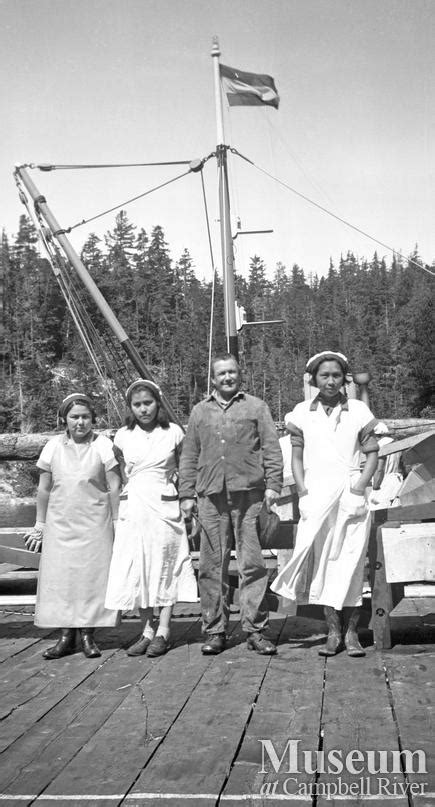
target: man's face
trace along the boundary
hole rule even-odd
[[[241,380],[239,367],[234,359],[219,360],[214,363],[212,381],[216,390],[223,399],[230,400],[238,391],[241,384]]]

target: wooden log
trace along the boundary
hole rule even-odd
[[[0,461],[12,461],[33,460],[37,459],[43,447],[49,439],[60,432],[38,433],[0,433]],[[435,419],[408,418],[404,419],[385,419],[378,417],[387,425],[393,437],[400,438],[410,437],[425,432],[435,431]],[[116,430],[112,429],[95,430],[112,438]],[[286,434],[286,430],[283,422],[277,422],[276,426],[281,433]]]
[[[43,447],[51,437],[55,436],[55,433],[9,433],[0,435],[0,460],[4,461],[9,460],[17,460],[36,459],[39,455]]]
[[[0,461],[36,460],[44,446],[50,438],[62,432],[50,432],[48,433],[8,433],[0,434]],[[112,429],[104,429],[102,430],[95,430],[99,435],[100,433],[112,438],[116,430]]]

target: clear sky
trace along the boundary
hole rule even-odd
[[[435,133],[434,40],[435,1],[429,0],[149,0],[0,0],[1,26],[0,36],[2,133],[0,226],[15,234],[22,208],[11,173],[16,162],[85,163],[192,159],[210,154],[216,143],[211,45],[213,34],[219,37],[223,62],[238,69],[272,74],[281,97],[280,109],[225,106],[225,141],[281,180],[396,249],[409,254],[417,243],[424,262],[435,260]],[[337,263],[341,252],[371,257],[377,245],[304,202],[238,158],[230,158],[232,214],[240,217],[244,229],[274,228],[274,234],[237,239],[237,269],[246,275],[249,257],[256,253],[265,258],[271,274],[277,261],[323,274],[328,268],[330,255]],[[181,167],[44,173],[32,172],[32,177],[64,228],[180,173]],[[131,221],[149,231],[158,223],[164,228],[174,261],[186,246],[190,250],[200,277],[211,277],[199,175],[192,175],[126,208]],[[76,231],[70,240],[79,249],[90,230],[101,236],[114,225],[114,213]],[[210,159],[204,173],[211,214],[217,236],[216,163]],[[220,259],[218,241],[215,237],[215,256]],[[391,256],[381,246],[377,254]]]

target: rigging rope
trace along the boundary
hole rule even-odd
[[[92,217],[83,220],[67,228],[58,231],[55,235],[69,233],[75,229],[110,213],[152,193],[186,176],[191,172],[191,168],[189,171],[185,172],[150,189],[122,203],[104,211]]]
[[[113,343],[113,337],[104,343],[103,339],[96,329],[91,317],[88,313],[81,297],[77,282],[74,277],[68,274],[66,270],[66,262],[60,253],[56,244],[48,236],[42,220],[37,210],[33,213],[21,184],[16,176],[16,181],[19,191],[20,199],[25,206],[29,216],[38,233],[47,255],[47,259],[51,266],[71,316],[84,346],[98,375],[103,383],[103,389],[106,396],[106,403],[108,398],[120,422],[121,419],[120,405],[122,400],[122,391],[130,382],[130,374],[125,364],[121,368]],[[107,369],[121,398],[117,401],[108,383]]]
[[[295,189],[282,180],[274,176],[269,172],[258,165],[241,153],[235,148],[231,147],[230,152],[245,160],[259,171],[267,176],[271,179],[318,209],[377,244],[392,252],[393,256],[398,256],[406,260],[412,265],[419,269],[424,271],[432,277],[435,277],[435,272],[431,271],[427,265],[420,264],[411,258],[407,258],[399,251],[348,221],[339,216]]]

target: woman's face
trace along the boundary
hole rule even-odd
[[[344,376],[343,371],[339,363],[334,360],[328,360],[321,363],[317,371],[315,378],[315,383],[322,394],[326,397],[335,397],[344,383]]]
[[[92,430],[92,414],[88,407],[81,404],[74,404],[68,412],[66,416],[66,423],[67,429],[72,439],[76,442],[83,442],[89,435]]]
[[[158,409],[158,403],[151,392],[151,391],[145,389],[135,392],[133,392],[130,405],[131,410],[141,428],[149,429],[154,427]]]

